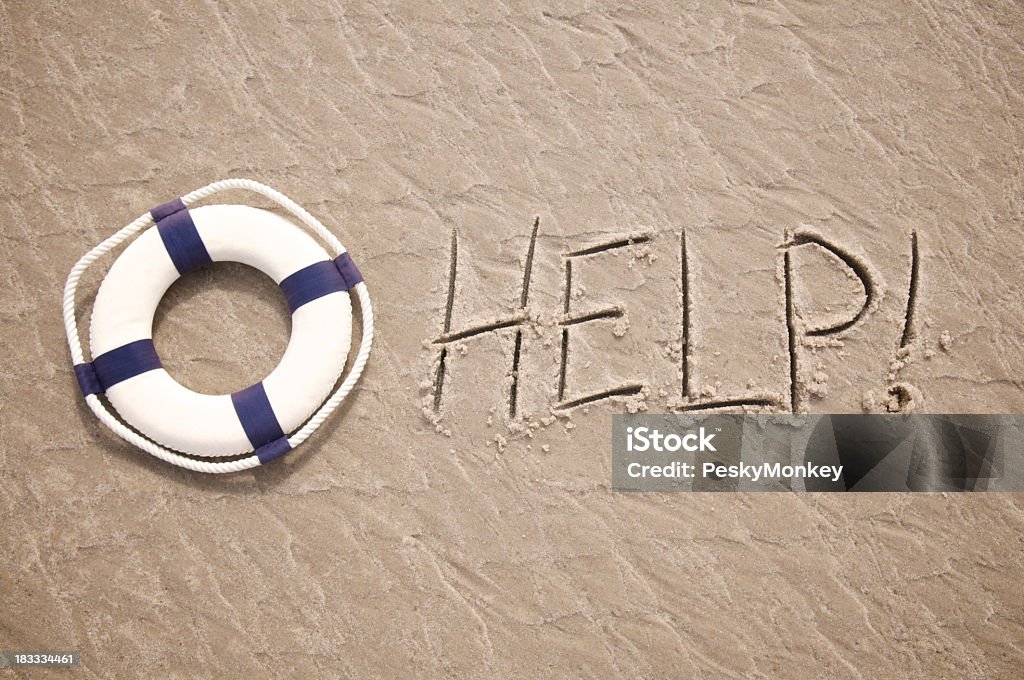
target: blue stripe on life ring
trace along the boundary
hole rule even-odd
[[[281,281],[280,286],[285,295],[289,307],[292,313],[305,304],[319,298],[332,293],[347,290],[344,278],[331,260],[324,260],[300,269]]]
[[[149,371],[163,367],[151,338],[147,338],[125,344],[95,357],[90,364],[81,364],[75,367],[76,374],[86,396],[90,393],[103,392],[123,381]],[[78,367],[91,366],[91,370]],[[95,376],[95,383],[91,380]]]
[[[356,266],[349,253],[345,252],[335,258],[334,263],[345,282],[346,290],[351,289],[364,280],[359,270]]]
[[[94,367],[91,361],[74,365],[74,371],[80,388],[84,396],[88,396],[104,392],[104,391]]]
[[[154,208],[150,212],[157,226],[160,236],[171,259],[179,273],[183,275],[199,267],[213,262],[198,232],[187,208],[181,199],[177,198]]]
[[[282,436],[256,449],[255,453],[261,464],[265,464],[287,453],[292,448],[286,437]]]
[[[349,290],[363,280],[363,279],[347,251],[333,261],[327,260],[315,263],[301,269],[287,277],[279,284],[286,297],[288,305],[292,313],[307,303],[329,294]]]
[[[232,394],[231,399],[237,415],[245,433],[262,463],[285,454],[290,448],[267,396],[263,383],[261,382]],[[279,441],[283,439],[283,446]]]

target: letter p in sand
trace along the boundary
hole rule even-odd
[[[783,269],[790,372],[790,382],[791,410],[795,413],[801,411],[799,396],[798,349],[806,337],[824,337],[837,335],[849,330],[863,320],[876,306],[881,297],[881,290],[876,276],[864,259],[829,241],[822,236],[807,229],[799,229],[790,234],[783,246]],[[792,261],[792,250],[808,246],[816,247],[837,259],[859,280],[863,290],[863,302],[853,315],[824,325],[809,324],[799,319],[795,305],[793,283],[794,275]]]

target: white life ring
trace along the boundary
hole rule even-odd
[[[214,183],[147,212],[89,252],[73,267],[64,290],[64,319],[76,375],[87,403],[100,420],[125,440],[166,461],[193,470],[218,473],[248,469],[274,460],[304,441],[342,401],[358,379],[369,356],[373,335],[373,313],[365,283],[344,247],[313,216],[279,192],[251,180],[230,179]],[[263,271],[281,287],[292,312],[292,335],[280,363],[263,381],[231,395],[208,395],[195,392],[175,381],[162,367],[151,339],[154,314],[161,299],[175,279],[210,261],[238,261]],[[101,284],[93,306],[90,339],[91,362],[84,359],[75,317],[75,294],[81,274],[96,259],[144,229],[143,233],[117,257]],[[273,200],[326,242],[333,255],[297,224],[275,213],[243,205],[195,205],[210,194],[229,189],[250,189]],[[352,312],[349,291],[359,298],[363,337],[351,370],[337,389],[331,392],[344,368],[350,346]],[[98,395],[104,394],[122,421],[109,412]],[[210,457],[233,457],[229,460],[209,461]]]

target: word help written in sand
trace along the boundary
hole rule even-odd
[[[693,306],[685,230],[678,236],[680,298],[678,303],[681,333],[680,394],[663,405],[672,412],[738,408],[780,412],[803,410],[800,350],[806,343],[841,336],[859,324],[876,309],[881,294],[876,273],[863,258],[811,230],[802,228],[787,234],[781,249],[781,283],[785,300],[786,342],[788,349],[788,394],[744,394],[712,397],[697,394],[691,383],[691,311]],[[431,344],[436,350],[430,383],[433,414],[443,413],[446,390],[458,389],[449,383],[448,370],[452,347],[489,334],[510,334],[514,340],[507,379],[508,416],[514,420],[519,413],[522,381],[528,378],[521,370],[523,348],[528,336],[525,331],[540,323],[532,312],[530,291],[540,219],[534,221],[523,267],[522,286],[517,312],[498,319],[454,329],[452,321],[459,267],[459,234],[452,230],[447,288],[447,301],[441,333]],[[623,317],[623,309],[617,306],[578,314],[573,308],[573,265],[581,260],[622,249],[659,245],[652,234],[631,234],[560,253],[564,283],[561,314],[556,318],[560,337],[557,389],[553,386],[549,407],[555,411],[565,411],[608,399],[646,397],[646,384],[634,382],[571,395],[567,388],[573,333],[583,325]],[[798,322],[793,290],[796,275],[791,257],[796,249],[814,247],[837,259],[859,282],[863,293],[855,312],[842,320],[820,325]],[[919,281],[919,252],[917,232],[911,233],[909,282],[898,350],[903,353],[915,337],[914,318]],[[902,410],[913,401],[914,387],[896,383],[888,388],[890,399],[886,406],[890,410]]]

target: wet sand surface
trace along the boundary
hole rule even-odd
[[[78,649],[84,677],[907,677],[1012,678],[1024,667],[1021,495],[887,495],[618,494],[610,491],[610,414],[678,409],[722,400],[761,410],[1019,412],[1023,410],[1024,13],[1014,2],[871,2],[829,8],[802,2],[645,4],[582,3],[557,9],[536,2],[480,5],[265,3],[0,4],[0,197],[0,343],[7,357],[0,378],[0,649]],[[218,479],[173,468],[123,443],[96,421],[77,392],[61,322],[61,292],[68,270],[86,250],[149,208],[218,178],[250,177],[278,188],[319,217],[354,254],[375,299],[377,344],[364,378],[345,406],[306,444],[272,466]],[[209,394],[235,391],[266,376],[283,354],[291,323],[283,297],[266,276],[223,262],[175,283],[156,316],[155,343],[173,377]],[[79,318],[84,323],[102,271],[85,279]],[[830,333],[863,308],[856,325]]]

